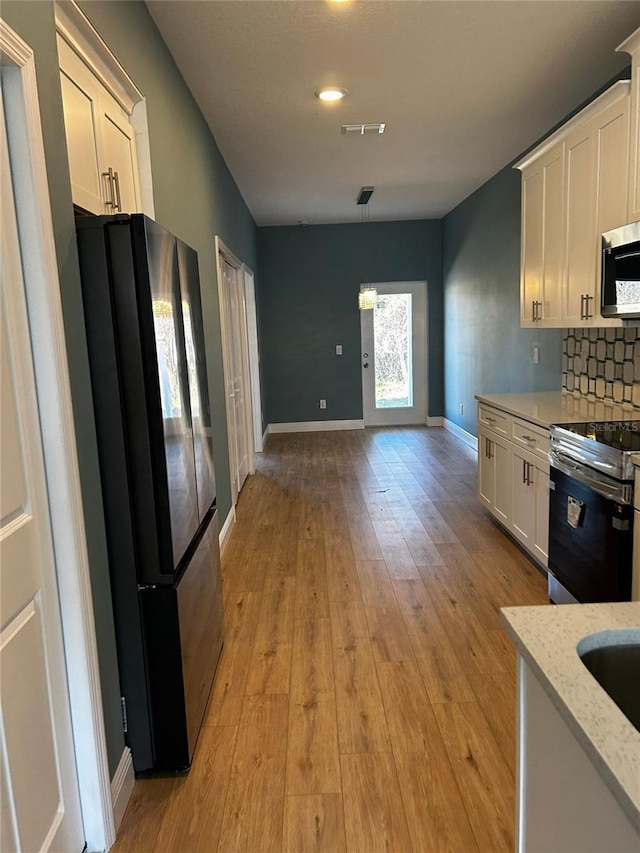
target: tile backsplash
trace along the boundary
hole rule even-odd
[[[575,392],[597,399],[640,406],[640,328],[627,328],[585,329],[566,329],[563,342],[562,375],[562,387],[570,392]]]

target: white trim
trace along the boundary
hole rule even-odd
[[[478,448],[478,439],[470,433],[444,417],[443,422],[444,429],[455,435],[466,444],[477,452]]]
[[[427,416],[426,421],[426,425],[429,427],[443,427],[443,417],[439,416]]]
[[[268,429],[268,434],[285,433],[309,432],[328,431],[357,430],[365,428],[364,420],[335,420],[333,421],[299,422],[269,424]]]
[[[228,540],[236,521],[236,510],[234,505],[230,510],[219,532],[219,545],[221,555],[228,541]]]
[[[92,598],[62,310],[33,53],[29,47],[0,19],[0,51],[22,72],[7,84],[5,91],[12,118],[8,132],[18,155],[14,179],[19,233],[30,251],[23,254],[23,269],[28,308],[56,562],[76,759],[86,840],[90,850],[109,850],[115,839]]]
[[[135,776],[131,751],[129,747],[125,747],[111,783],[111,792],[113,808],[115,828],[117,831],[121,823],[128,803],[134,788],[135,782]]]
[[[266,442],[267,438],[270,433],[270,428],[268,424],[265,429],[262,438],[263,449]]]
[[[605,107],[629,95],[632,83],[628,80],[622,80],[617,82],[583,108],[580,112],[570,119],[517,162],[512,168],[522,171],[578,127],[588,121]]]
[[[128,114],[132,112],[134,105],[144,97],[108,46],[93,26],[89,19],[74,0],[56,0],[54,4],[56,30],[64,39],[79,57],[93,72]]]
[[[255,279],[253,271],[244,263],[242,269],[244,284],[246,308],[247,341],[249,376],[251,395],[251,402],[254,442],[254,452],[262,452],[263,448],[262,423],[262,412],[260,378],[260,362],[255,291]]]

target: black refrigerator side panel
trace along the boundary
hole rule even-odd
[[[125,427],[122,416],[120,381],[109,278],[109,266],[103,228],[87,222],[87,227],[78,227],[78,242],[86,329],[100,466],[121,689],[128,707],[128,728],[126,740],[132,751],[136,771],[151,767],[153,762],[147,680],[136,574],[136,551],[130,499]]]
[[[157,485],[166,482],[163,457],[158,452],[158,441],[154,434],[154,411],[149,407],[144,348],[141,338],[137,291],[145,285],[136,280],[133,260],[131,227],[128,222],[113,222],[106,228],[111,268],[111,284],[113,292],[114,320],[117,331],[116,342],[120,367],[122,402],[126,423],[126,437],[130,476],[131,499],[134,516],[137,551],[137,580],[139,584],[146,584],[172,581],[173,577],[168,511],[162,502],[163,489]]]
[[[192,417],[199,520],[202,521],[213,505],[216,499],[216,490],[212,435],[212,425],[205,348],[205,339],[197,252],[177,238],[176,243],[186,351]]]
[[[176,589],[157,587],[140,590],[140,600],[143,617],[143,627],[147,652],[148,675],[154,750],[154,769],[178,771],[189,767],[191,758],[188,739],[181,651],[179,617]]]

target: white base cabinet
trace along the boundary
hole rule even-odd
[[[548,564],[549,465],[546,458],[548,447],[548,430],[479,403],[478,414],[478,499],[509,531],[536,560],[546,568]]]
[[[516,850],[520,853],[613,853],[631,853],[640,849],[640,837],[576,738],[523,658],[518,655],[517,811],[517,831]]]

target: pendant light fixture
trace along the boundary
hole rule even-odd
[[[358,298],[358,306],[360,310],[370,310],[376,308],[378,299],[377,289],[370,282],[371,277],[370,270],[370,257],[367,253],[367,259],[365,281],[366,283],[361,285]],[[362,187],[356,203],[361,206],[362,222],[364,224],[369,222],[369,214],[368,203],[374,191],[374,187]]]

